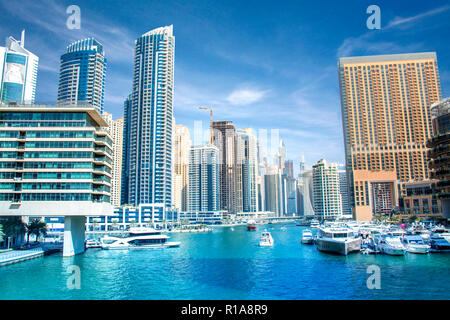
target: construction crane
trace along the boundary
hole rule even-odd
[[[212,134],[213,126],[213,107],[211,106],[207,107],[199,107],[200,110],[209,110],[210,112],[210,143],[211,145],[213,142]]]

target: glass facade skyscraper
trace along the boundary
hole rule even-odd
[[[161,203],[168,207],[172,205],[172,166],[173,84],[175,39],[172,26],[156,28],[144,34],[135,41],[135,52],[133,86],[132,94],[125,117],[125,137],[130,140],[126,143],[128,156],[125,170],[128,171],[128,182],[122,186],[128,190],[128,200],[122,199],[127,203],[137,206],[142,203]]]
[[[58,102],[61,104],[75,104],[79,102],[87,102],[95,108],[101,113],[103,112],[104,94],[104,88],[106,69],[106,59],[104,55],[103,46],[96,40],[91,38],[74,42],[67,47],[67,52],[61,56],[60,63],[60,69],[58,93]]]
[[[194,212],[219,211],[219,167],[218,163],[219,159],[219,149],[213,145],[209,145],[207,146],[193,146],[190,151],[189,174],[188,205],[189,211]]]
[[[25,33],[23,30],[20,42],[12,37],[7,38],[5,47],[0,47],[0,100],[7,103],[12,102],[31,104],[34,103],[36,87],[38,66],[39,58],[29,51],[25,49],[24,44]]]

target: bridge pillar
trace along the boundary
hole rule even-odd
[[[85,216],[65,216],[64,221],[64,234],[63,253],[63,257],[68,257],[85,252]]]

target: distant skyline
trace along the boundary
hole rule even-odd
[[[443,97],[450,97],[450,6],[447,1],[348,1],[344,4],[332,1],[327,4],[321,2],[277,1],[244,1],[231,3],[227,1],[113,1],[58,1],[52,0],[15,2],[0,0],[1,16],[0,35],[3,39],[9,36],[19,39],[22,28],[26,30],[25,47],[39,57],[36,103],[55,103],[57,99],[59,68],[59,58],[73,41],[93,37],[102,43],[108,63],[106,73],[104,110],[117,118],[123,115],[123,104],[132,87],[134,41],[143,34],[157,27],[173,25],[176,40],[175,57],[174,113],[177,124],[184,124],[192,130],[194,120],[203,120],[205,127],[209,121],[209,114],[197,107],[214,105],[214,120],[232,120],[237,128],[278,129],[286,145],[288,159],[294,160],[295,173],[303,153],[309,167],[323,157],[330,162],[344,163],[344,152],[337,67],[338,57],[435,51],[437,55]],[[81,30],[68,30],[66,8],[74,3],[81,8]],[[381,8],[381,30],[368,30],[366,8],[373,3]]]

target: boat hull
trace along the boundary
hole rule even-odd
[[[360,239],[353,239],[346,241],[334,241],[327,239],[317,239],[317,247],[319,251],[338,254],[343,255],[347,255],[352,252],[360,251],[361,247],[361,243]]]
[[[312,244],[314,243],[314,239],[312,238],[302,238],[301,242],[304,244]]]
[[[107,250],[132,250],[153,249],[180,247],[180,242],[166,242],[168,243],[160,244],[149,245],[131,246],[102,246],[102,249]]]
[[[426,246],[412,246],[410,245],[406,247],[406,251],[409,253],[420,254],[427,254],[430,250],[430,248]]]
[[[383,249],[382,247],[380,251],[385,254],[395,256],[400,256],[405,255],[405,249],[395,248],[390,248],[384,247]]]

